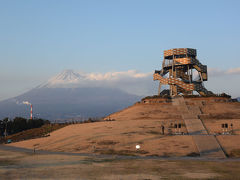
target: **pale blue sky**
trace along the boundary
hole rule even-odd
[[[0,85],[0,100],[13,96],[30,89],[65,69],[73,69],[91,72],[126,71],[130,69],[134,69],[144,72],[149,72],[160,68],[160,62],[162,58],[163,50],[173,48],[184,47],[197,48],[200,61],[212,68],[223,70],[240,67],[238,54],[240,46],[240,1],[236,0],[178,0],[173,1],[149,0],[120,0],[116,1],[110,0],[87,0],[83,1],[79,0],[20,0],[0,0]]]

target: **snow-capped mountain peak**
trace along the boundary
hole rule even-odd
[[[151,93],[153,88],[152,83],[152,73],[141,73],[134,70],[115,72],[98,73],[94,72],[89,73],[83,72],[78,72],[71,70],[65,70],[57,75],[51,78],[46,82],[36,88],[117,88],[131,94],[143,95],[144,94],[149,94],[150,91]]]
[[[78,73],[76,73],[72,70],[65,70],[56,76],[50,79],[49,82],[51,82],[55,84],[56,83],[70,83],[78,81],[80,81],[78,80],[84,77],[82,76]]]
[[[38,88],[46,88],[59,87],[63,87],[67,85],[68,87],[75,84],[75,85],[80,83],[81,81],[85,79],[85,76],[82,74],[75,72],[72,70],[65,70],[63,71],[57,75],[51,78],[45,83],[44,83],[37,87]]]

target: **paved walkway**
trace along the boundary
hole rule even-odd
[[[226,157],[221,147],[216,139],[217,138],[213,135],[204,135],[206,136],[200,135],[194,135],[193,138],[194,142],[195,142],[198,149],[201,157],[218,158],[226,158]]]
[[[178,111],[180,112],[185,123],[189,135],[192,135],[194,141],[197,147],[201,157],[218,158],[226,158],[226,157],[222,149],[215,136],[213,135],[209,135],[202,121],[198,117],[198,116],[201,112],[199,108],[199,106],[193,105],[191,105],[187,106],[183,97],[178,97],[173,99],[173,105],[177,106]]]

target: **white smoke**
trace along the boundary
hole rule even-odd
[[[29,105],[31,105],[31,103],[27,101],[23,101],[22,104]]]
[[[16,104],[19,105],[24,105],[22,104],[27,105],[31,105],[31,103],[27,101],[23,101],[23,102],[16,101]]]

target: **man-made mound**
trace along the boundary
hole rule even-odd
[[[170,156],[183,156],[194,153],[198,153],[191,136],[169,136],[161,135],[160,127],[161,125],[161,121],[153,120],[143,120],[139,121],[111,121],[70,125],[51,133],[50,136],[41,138],[28,140],[10,144],[9,145],[33,149],[35,145],[37,149],[53,151],[77,152],[86,153],[115,154],[122,155],[147,155]],[[136,145],[140,144],[140,149],[136,151]]]
[[[222,153],[231,156],[237,155],[240,148],[240,144],[233,140],[240,137],[240,103],[232,102],[223,98],[202,98],[192,99],[188,98],[183,101],[177,100],[157,99],[139,102],[134,105],[119,112],[114,113],[104,119],[107,121],[92,123],[70,125],[51,133],[49,137],[28,140],[11,144],[11,146],[17,146],[31,149],[35,145],[37,149],[53,151],[59,151],[85,153],[115,154],[122,155],[160,156],[199,156],[199,154],[204,156],[217,157]],[[191,128],[200,129],[200,131],[191,131]],[[140,145],[140,149],[136,149],[136,145]],[[194,122],[198,122],[195,126]]]

